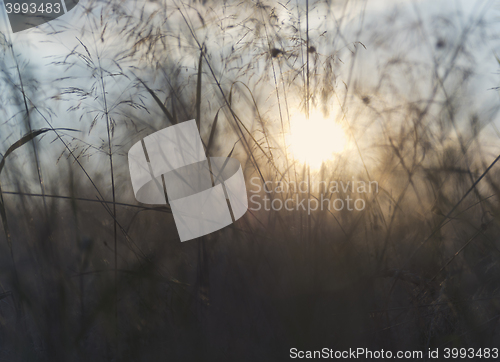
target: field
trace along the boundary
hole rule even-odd
[[[0,35],[0,232],[0,361],[278,361],[291,359],[291,351],[342,351],[359,348],[375,351],[422,351],[424,356],[408,360],[429,360],[429,349],[445,357],[445,349],[465,348],[467,360],[498,360],[500,307],[500,163],[498,116],[498,8],[493,2],[457,3],[439,6],[429,1],[291,1],[157,2],[82,0],[72,14],[24,33]],[[127,159],[129,147],[155,131],[195,118],[208,157],[233,157],[241,163],[247,186],[250,210],[228,228],[181,243],[169,205],[144,205],[134,199]]]

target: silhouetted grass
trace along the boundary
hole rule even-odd
[[[80,7],[77,37],[69,24],[57,24],[45,38],[68,49],[41,68],[54,73],[53,82],[40,86],[33,71],[6,37],[2,38],[0,64],[1,113],[0,214],[2,221],[0,283],[0,361],[210,361],[288,361],[290,347],[302,350],[365,348],[373,350],[426,350],[440,347],[493,348],[498,346],[499,231],[498,134],[494,135],[497,104],[478,104],[471,79],[479,66],[474,55],[474,42],[487,25],[489,6],[479,7],[466,18],[426,15],[415,4],[412,17],[404,12],[380,20],[353,3],[285,2],[162,2],[92,2]],[[249,195],[267,196],[270,201],[362,198],[364,210],[252,210],[230,227],[195,240],[180,243],[169,206],[141,205],[133,198],[126,157],[129,147],[154,131],[195,118],[208,156],[234,156],[242,162]],[[287,142],[291,116],[317,109],[344,127],[350,146],[316,170],[296,160]],[[378,193],[347,188],[333,193],[327,184],[351,181],[376,182]],[[276,190],[276,184],[324,183],[324,187],[305,192]],[[269,185],[258,193],[252,180]],[[414,21],[402,26],[406,16]]]

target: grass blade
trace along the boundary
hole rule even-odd
[[[217,111],[216,115],[213,122],[207,146],[207,156],[211,156],[210,155],[211,146],[212,146],[215,133],[218,120],[219,111]]]
[[[49,131],[53,131],[53,129],[47,128],[43,128],[45,129],[41,129],[33,131],[32,131],[27,134],[10,146],[6,152],[3,156],[2,160],[0,162],[0,173],[1,173],[5,165],[5,161],[7,156],[8,156],[17,149],[21,147],[25,144],[29,142],[38,136],[43,134]],[[61,130],[76,131],[78,130],[72,129],[59,128],[55,130]]]
[[[155,101],[160,107],[163,112],[167,117],[169,121],[173,124],[175,124],[177,123],[175,119],[165,106],[157,96],[154,91],[147,86],[143,81],[139,79],[139,80],[142,84],[147,90],[151,95]]]
[[[198,128],[198,130],[200,130],[201,120],[201,96],[202,74],[202,66],[203,54],[203,50],[201,50],[200,54],[198,72],[197,82],[196,99],[196,121]]]

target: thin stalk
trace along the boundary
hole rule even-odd
[[[107,103],[106,90],[104,81],[104,77],[100,56],[98,55],[99,66],[101,74],[100,78],[103,95],[104,103],[104,109],[105,113],[107,130],[108,148],[109,155],[110,169],[112,192],[113,213],[114,225],[113,231],[114,241],[114,263],[115,305],[115,332],[117,338],[118,330],[118,281],[117,238],[116,202],[115,185],[113,162],[111,126],[110,123],[109,112]]]
[[[309,119],[309,101],[310,83],[309,62],[309,0],[306,0],[306,118]]]
[[[310,109],[309,108],[310,79],[309,66],[309,0],[306,0],[306,118],[309,122]],[[311,239],[311,216],[308,209],[307,222],[307,235],[309,242]],[[310,202],[310,166],[308,161],[307,163],[308,191],[308,202]]]

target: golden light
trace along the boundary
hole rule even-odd
[[[335,118],[331,115],[326,119],[320,111],[311,111],[309,119],[299,111],[290,118],[290,133],[288,139],[289,145],[295,159],[301,162],[306,162],[313,168],[319,168],[323,162],[332,158],[337,154],[342,152],[347,142],[345,133],[342,127],[336,122]]]

